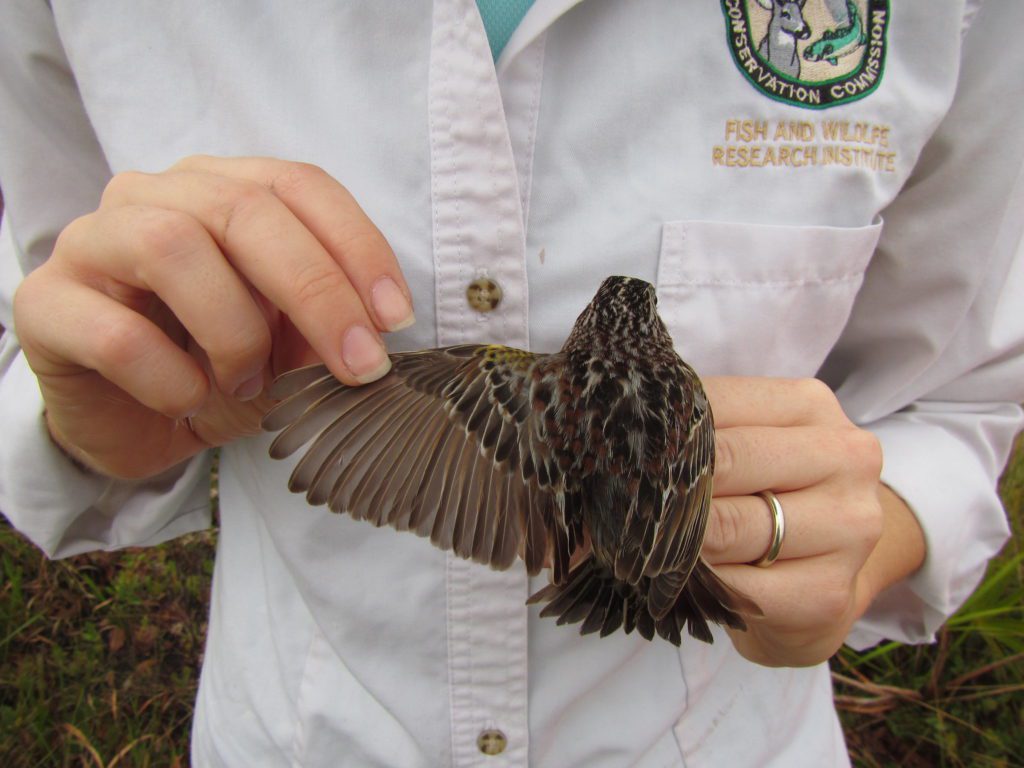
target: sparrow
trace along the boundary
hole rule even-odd
[[[284,459],[312,441],[290,475],[289,490],[306,495],[307,501],[379,526],[411,531],[458,556],[504,570],[520,558],[531,576],[550,566],[550,583],[530,597],[527,603],[545,603],[540,616],[556,616],[559,624],[581,623],[580,632],[607,635],[621,628],[650,640],[657,635],[679,646],[684,626],[692,637],[711,643],[710,622],[745,630],[744,617],[761,613],[751,600],[722,582],[700,555],[709,515],[715,455],[713,415],[697,373],[681,359],[659,314],[654,286],[635,277],[608,277],[576,321],[561,351],[546,355],[495,344],[470,344],[391,354],[392,369],[378,381],[354,388],[340,383],[322,363],[280,375],[269,390],[278,403],[264,416],[262,427],[278,434],[269,448],[272,459]]]

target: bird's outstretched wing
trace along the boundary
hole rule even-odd
[[[392,370],[379,381],[356,388],[343,385],[321,364],[298,369],[278,377],[269,394],[281,400],[262,420],[265,431],[282,430],[269,449],[272,458],[284,458],[313,440],[291,475],[289,489],[306,494],[308,501],[373,523],[415,532],[459,556],[505,570],[521,554],[531,575],[539,572],[546,559],[562,561],[564,574],[571,551],[561,554],[555,549],[569,549],[564,535],[554,535],[556,500],[551,492],[523,469],[534,465],[530,391],[536,367],[546,356],[495,345],[463,345],[438,349],[391,354]]]

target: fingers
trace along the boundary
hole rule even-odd
[[[248,180],[262,185],[286,205],[303,225],[311,232],[343,270],[379,329],[386,331],[398,331],[414,322],[409,291],[396,258],[386,240],[347,189],[321,169],[313,165],[265,158],[223,158],[196,156],[180,161],[172,170],[208,172]]]
[[[716,573],[731,586],[754,600],[763,611],[765,624],[784,626],[787,633],[794,635],[820,629],[838,622],[849,613],[856,596],[856,573],[851,575],[849,562],[837,555],[824,555],[811,560],[780,561],[767,568],[758,569],[737,565],[721,565],[716,568]]]
[[[713,499],[702,554],[709,564],[748,564],[763,556],[769,549],[772,539],[773,522],[771,512],[765,500],[758,496],[732,496]],[[791,535],[784,538],[783,550],[778,557],[803,557],[828,551],[829,542],[818,536],[815,527],[806,525],[807,513],[814,515],[802,505],[795,505],[795,494],[778,496],[783,506],[787,531]],[[798,527],[802,534],[810,533],[809,537],[805,535],[793,535]],[[798,542],[796,548],[789,544],[794,541]]]
[[[714,493],[721,496],[752,494],[767,489],[778,493],[808,487],[838,475],[849,481],[859,481],[867,477],[877,478],[881,468],[881,452],[877,439],[869,433],[849,425],[839,425],[835,427],[772,427],[758,426],[717,429],[716,434]]]
[[[778,561],[814,557],[836,552],[860,540],[866,553],[873,547],[878,529],[874,504],[857,499],[805,490],[777,495],[784,515],[786,529]],[[772,540],[773,518],[767,502],[758,495],[721,497],[713,499],[702,554],[709,564],[751,564],[767,552]]]
[[[140,289],[140,297],[148,300],[148,291],[157,294],[205,353],[221,390],[245,400],[255,396],[261,390],[262,370],[269,358],[272,337],[264,315],[250,291],[236,271],[224,259],[213,238],[195,219],[179,211],[126,205],[101,210],[75,222],[63,233],[66,263],[86,284],[93,283],[100,290],[112,290],[112,285]],[[119,299],[138,311],[146,309],[119,290]]]
[[[771,540],[772,519],[767,503],[756,494],[763,490],[772,490],[780,500],[786,517],[786,533],[780,559],[804,558],[840,550],[862,531],[872,532],[870,513],[875,511],[877,498],[868,491],[877,487],[881,464],[881,454],[876,437],[862,430],[842,424],[833,426],[743,427],[720,429],[716,435],[716,463],[712,506],[704,553],[711,563],[750,563],[765,554]]]
[[[755,548],[737,538],[730,551],[718,554],[711,538],[713,558],[704,551],[708,562],[716,561],[715,572],[732,587],[755,601],[763,615],[749,619],[747,632],[729,633],[734,645],[745,658],[762,664],[796,666],[819,663],[830,656],[842,641],[852,621],[863,613],[872,593],[866,586],[865,566],[882,533],[882,517],[880,505],[863,496],[835,497],[826,488],[779,496],[786,518],[786,531],[779,559],[767,568],[752,567],[749,562],[764,553],[751,555]],[[757,515],[736,525],[739,529],[757,527]],[[765,548],[771,536],[766,529],[759,534]],[[751,511],[748,505],[737,514],[744,515]],[[769,518],[766,504],[761,520]]]
[[[364,383],[380,377],[390,367],[384,346],[355,288],[325,248],[277,197],[256,182],[183,171],[156,175],[128,174],[109,186],[103,202],[110,205],[141,205],[181,211],[197,220],[208,231],[234,267],[276,306],[283,310],[333,372],[348,383]]]
[[[80,283],[58,276],[47,275],[45,265],[25,279],[18,291],[18,323],[33,328],[31,344],[24,347],[34,369],[41,375],[59,376],[78,372],[75,368],[95,371],[149,408],[172,418],[181,418],[195,413],[206,399],[209,389],[208,380],[197,362],[148,319],[106,295]]]
[[[709,377],[702,380],[713,411],[716,428],[756,425],[781,427],[819,425],[848,425],[849,422],[838,403],[833,392],[822,381],[815,379],[780,379],[753,377]]]

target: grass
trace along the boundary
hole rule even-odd
[[[51,563],[0,520],[0,765],[12,768],[67,766],[102,768],[187,765],[190,722],[203,646],[216,532],[199,533],[156,548],[86,555]],[[1024,450],[1020,450],[1003,477],[1002,494],[1018,535],[991,566],[984,584],[943,630],[937,645],[912,647],[888,643],[861,655],[845,649],[833,661],[837,699],[852,755],[857,766],[1024,766],[1024,540]]]
[[[171,766],[187,764],[190,722],[205,634],[214,533],[193,535],[160,547],[117,554],[90,554],[52,563],[6,527],[0,533],[0,564],[3,570],[3,586],[0,592],[0,765],[16,768],[23,766]]]

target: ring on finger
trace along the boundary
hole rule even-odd
[[[758,559],[749,564],[760,567],[767,567],[771,565],[777,560],[780,553],[785,535],[785,518],[781,503],[776,495],[769,489],[756,494],[767,502],[772,518],[772,535],[767,551]]]

